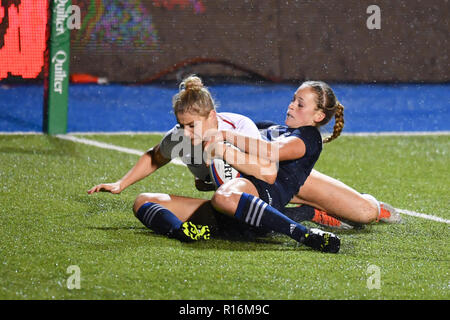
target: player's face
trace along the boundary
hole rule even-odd
[[[321,110],[317,108],[316,99],[316,94],[311,87],[300,87],[295,93],[293,98],[288,108],[285,123],[288,127],[292,128],[296,128],[302,126],[306,126],[310,125],[315,126],[316,122],[320,122],[325,115]]]
[[[216,114],[214,110],[210,112],[208,116],[202,116],[198,114],[194,113],[184,112],[186,113],[180,113],[176,115],[178,122],[183,129],[184,135],[188,137],[191,141],[192,145],[198,145],[202,143],[206,132],[211,129],[217,129],[217,122],[213,120],[215,120]]]

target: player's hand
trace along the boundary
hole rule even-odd
[[[223,159],[226,148],[226,146],[224,142],[215,142],[211,143],[207,143],[205,146],[204,152],[203,154],[205,162],[208,168],[213,159],[218,158]]]
[[[222,131],[219,131],[215,129],[210,129],[206,131],[203,137],[203,146],[206,147],[207,145],[225,141],[224,140]]]
[[[224,143],[223,135],[223,131],[219,131],[214,129],[209,129],[205,134],[203,138],[203,149],[206,155],[205,160],[210,160],[208,161],[206,161],[207,165],[210,161],[212,159],[216,157],[221,157],[223,152],[223,141]]]
[[[109,192],[114,194],[118,194],[122,191],[121,187],[120,182],[114,182],[116,183],[112,183],[100,184],[95,186],[86,192],[89,194],[92,194],[96,192]]]

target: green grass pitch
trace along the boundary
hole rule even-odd
[[[449,224],[403,215],[404,223],[397,225],[373,224],[360,231],[337,232],[342,240],[341,252],[337,255],[320,253],[299,245],[286,236],[273,235],[253,241],[234,241],[222,239],[186,244],[157,235],[142,226],[132,213],[131,207],[136,195],[142,192],[160,192],[207,198],[212,195],[194,190],[193,178],[186,168],[170,164],[118,195],[102,193],[89,196],[86,191],[97,183],[115,181],[128,171],[137,160],[137,156],[75,143],[43,135],[0,135],[0,299],[284,299],[450,299],[450,283]],[[450,145],[448,136],[371,137],[344,136],[326,146],[316,167],[320,171],[341,180],[359,191],[369,193],[397,207],[450,219]],[[160,136],[140,135],[99,135],[86,138],[144,151],[159,141]],[[69,289],[67,283],[72,274],[67,269],[76,265],[80,272],[80,289]],[[379,288],[370,288],[376,275],[370,265],[379,270]]]

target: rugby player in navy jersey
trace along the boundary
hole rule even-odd
[[[309,175],[319,157],[322,150],[322,139],[319,128],[329,122],[334,115],[335,121],[333,134],[323,141],[328,142],[338,137],[343,127],[343,107],[338,101],[332,89],[325,83],[317,81],[309,81],[303,83],[296,91],[287,111],[285,125],[270,129],[271,141],[256,140],[250,137],[244,137],[238,133],[230,131],[222,131],[223,140],[236,146],[238,149],[224,145],[220,148],[215,147],[215,156],[221,157],[239,171],[243,173],[243,177],[234,179],[220,186],[211,199],[212,206],[217,210],[228,215],[233,216],[240,221],[254,227],[282,233],[301,243],[320,251],[336,253],[340,247],[340,239],[334,234],[317,229],[309,229],[285,216],[281,211],[297,193]],[[279,165],[277,171],[261,169],[264,180],[246,173],[247,163],[238,160],[243,152],[264,158]]]

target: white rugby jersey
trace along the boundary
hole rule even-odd
[[[170,130],[164,136],[160,143],[160,150],[163,156],[168,159],[181,158],[182,162],[186,164],[188,168],[194,176],[204,181],[210,181],[209,172],[203,159],[203,151],[201,145],[193,146],[188,138],[184,136],[183,131],[178,123]],[[247,117],[239,114],[224,112],[220,113],[217,113],[218,125],[218,130],[235,131],[243,135],[259,139],[261,137],[258,129],[253,121]]]

